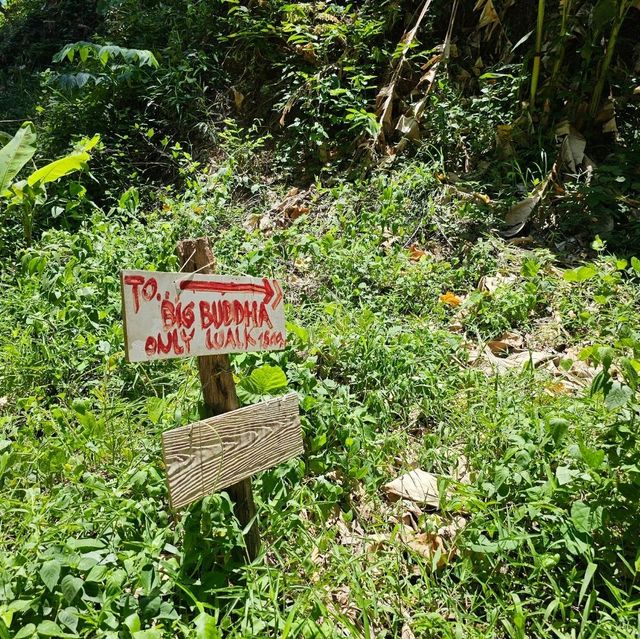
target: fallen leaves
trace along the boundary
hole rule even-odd
[[[507,274],[497,273],[493,276],[484,276],[480,278],[477,287],[478,290],[490,293],[495,293],[499,287],[507,286],[511,286],[518,280],[515,274]]]
[[[493,374],[501,374],[514,369],[521,369],[526,365],[530,365],[535,368],[541,364],[556,357],[556,353],[544,351],[529,351],[529,350],[513,353],[505,357],[497,357],[486,344],[483,348],[479,349],[472,353],[471,361],[471,365],[490,375]]]
[[[443,202],[450,202],[454,200],[465,202],[487,205],[491,203],[490,197],[485,194],[474,191],[467,191],[459,188],[451,184],[446,184],[443,190]]]
[[[393,502],[404,499],[414,502],[421,505],[427,505],[435,509],[439,509],[439,496],[436,476],[420,469],[415,469],[384,485],[383,490],[389,500]]]
[[[398,126],[401,132],[416,137],[418,133],[417,128],[417,121],[425,103],[415,106],[413,114],[408,113],[401,123],[399,119],[394,128],[394,107],[399,98],[398,91],[402,78],[403,71],[408,61],[408,53],[412,48],[412,44],[433,0],[425,0],[413,26],[410,30],[404,33],[396,49],[399,55],[394,55],[389,82],[379,90],[376,100],[376,113],[378,117],[379,130],[376,139],[376,145],[382,148],[388,145],[388,139]],[[436,73],[434,68],[434,75],[429,84],[429,91]],[[430,80],[424,76],[420,82]],[[436,62],[432,66],[437,68]]]
[[[514,332],[506,332],[496,339],[487,342],[487,346],[493,354],[499,356],[507,354],[514,351],[522,350],[524,344],[524,340],[522,336]]]
[[[418,262],[419,261],[428,255],[427,252],[419,248],[416,244],[412,244],[408,249],[409,255],[409,259],[414,262]]]
[[[490,27],[489,32],[492,32],[495,27],[501,22],[492,0],[478,0],[474,8],[475,11],[481,11],[480,19],[478,25],[478,30],[486,27]]]
[[[453,307],[459,307],[462,303],[463,299],[450,291],[448,291],[441,295],[439,299],[442,304]]]
[[[512,237],[520,233],[543,198],[551,182],[553,171],[535,187],[530,196],[519,202],[510,208],[505,217],[505,221],[506,227],[502,234],[506,237]]]
[[[277,228],[285,228],[301,216],[309,214],[311,209],[310,201],[312,194],[312,189],[306,190],[301,190],[296,187],[292,187],[287,193],[283,199],[262,215],[258,214],[253,214],[245,221],[244,226],[249,232],[258,229],[263,232],[271,231]]]
[[[586,138],[573,127],[569,127],[569,131],[565,135],[560,148],[560,157],[565,167],[571,171],[571,173],[576,173],[579,166],[583,163],[585,156],[586,143]]]
[[[439,535],[432,533],[420,533],[407,540],[407,546],[427,560],[431,562],[435,562],[435,566],[437,569],[441,568],[449,562],[450,558],[456,554],[455,547],[448,551],[445,546],[443,539]]]

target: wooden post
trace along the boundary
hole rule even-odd
[[[237,409],[239,405],[228,355],[208,355],[198,357],[198,365],[203,394],[205,409],[208,417],[217,415]],[[249,560],[255,559],[260,550],[260,541],[250,477],[227,488],[226,490],[235,505],[235,513],[241,526],[245,529],[253,521],[245,536],[246,549]],[[183,272],[197,272],[205,274],[212,273],[214,266],[214,257],[207,238],[199,238],[194,240],[185,240],[178,243],[177,252]]]

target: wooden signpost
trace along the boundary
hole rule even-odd
[[[297,397],[294,393],[240,409],[227,353],[235,352],[283,349],[286,339],[282,289],[274,279],[212,275],[214,259],[206,238],[181,241],[177,250],[181,266],[181,273],[122,271],[122,293],[126,353],[129,361],[150,361],[169,358],[197,356],[206,414],[202,421],[163,433],[163,448],[171,505],[180,508],[216,490],[226,489],[235,505],[235,513],[245,531],[245,541],[248,557],[252,560],[259,553],[260,541],[251,486],[251,475],[283,462],[303,452]]]

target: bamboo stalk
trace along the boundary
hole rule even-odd
[[[536,41],[536,48],[534,56],[530,94],[530,106],[532,110],[535,105],[535,100],[539,81],[541,61],[541,53],[545,8],[545,0],[538,0],[537,26]]]
[[[608,72],[615,50],[620,30],[628,12],[632,5],[634,0],[621,0],[617,18],[612,27],[610,35],[607,44],[605,56],[600,67],[595,87],[591,99],[589,112],[592,119],[596,116],[600,107],[602,95]]]

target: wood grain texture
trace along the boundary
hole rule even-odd
[[[292,393],[287,395],[236,410],[163,433],[163,449],[167,472],[171,503],[174,509],[180,508],[215,491],[223,489],[257,473],[303,453],[303,443],[299,415],[297,394]]]
[[[221,414],[238,409],[239,405],[228,355],[198,356],[198,366],[207,416]],[[260,537],[250,477],[248,477],[226,488],[229,496],[235,505],[234,510],[240,524],[244,530],[250,525],[244,537],[248,559],[253,560],[258,555],[260,548]],[[212,273],[215,267],[215,260],[207,237],[191,240],[185,240],[178,243],[177,252],[183,272],[193,272]]]

